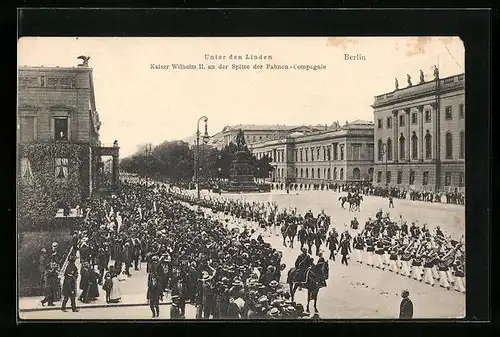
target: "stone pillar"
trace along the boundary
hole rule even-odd
[[[118,156],[113,156],[112,163],[112,183],[115,188],[118,186],[119,178],[119,161]]]
[[[392,142],[393,148],[393,161],[397,163],[399,159],[398,153],[399,145],[398,128],[399,130],[398,111],[399,110],[393,110],[393,138]]]
[[[411,118],[411,108],[407,108],[406,110],[405,108],[406,118],[406,122],[407,120],[406,127],[406,142],[405,147],[406,145],[406,151],[405,158],[408,162],[411,161],[411,136],[410,132]]]
[[[423,113],[424,107],[425,106],[422,105],[418,106],[419,116],[418,115],[419,121],[419,161],[423,162],[424,158],[424,137],[423,133],[424,119]]]
[[[440,119],[439,121],[440,116],[439,105],[434,101],[431,105],[433,109],[433,133],[434,149],[434,153],[433,158],[435,162],[435,191],[439,191],[441,187],[441,177],[440,154]]]
[[[432,136],[433,136],[434,149],[432,159],[436,160],[440,159],[439,153],[440,153],[439,143],[440,137],[438,126],[439,121],[438,118],[439,118],[438,113],[437,106],[435,103],[431,103],[431,105],[433,109],[432,118],[433,118],[432,122],[433,126],[433,132]]]

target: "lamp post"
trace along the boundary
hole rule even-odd
[[[148,186],[148,180],[149,162],[149,156],[151,153],[151,143],[147,143],[149,144],[146,144],[146,189]]]
[[[221,182],[221,174],[222,168],[220,167],[218,167],[218,191],[220,196],[221,192],[221,187],[222,189]]]
[[[201,169],[199,166],[200,140],[200,136],[199,125],[201,120],[203,120],[205,124],[205,131],[202,138],[204,143],[207,144],[210,138],[207,131],[207,124],[208,118],[205,116],[203,116],[198,119],[197,125],[196,140],[196,150],[195,171],[195,180],[197,188],[197,196],[199,200],[200,198],[199,173],[198,170]]]

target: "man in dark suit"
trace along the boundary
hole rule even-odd
[[[330,254],[329,259],[332,259],[334,262],[335,260],[335,251],[337,250],[338,240],[336,236],[335,236],[333,232],[331,232],[326,242],[326,244],[329,250],[330,250]]]
[[[338,250],[340,251],[342,256],[341,263],[346,265],[347,267],[348,263],[347,257],[350,252],[350,244],[347,238],[343,238],[340,243],[339,248]]]
[[[399,318],[402,319],[412,319],[413,315],[413,304],[411,300],[409,298],[409,292],[408,290],[404,290],[401,295],[403,299],[402,300],[400,306],[400,314]]]
[[[68,259],[68,264],[65,270],[64,276],[63,287],[63,294],[62,311],[66,312],[66,305],[69,298],[71,301],[72,311],[75,312],[80,311],[76,307],[76,303],[75,299],[76,295],[76,282],[78,278],[78,270],[75,264],[76,257],[73,255]]]

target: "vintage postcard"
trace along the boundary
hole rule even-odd
[[[465,214],[465,48],[459,37],[234,37],[230,38],[22,37],[18,44],[18,102],[17,115],[18,167],[18,310],[20,319],[185,320],[429,319],[462,318],[466,315]]]

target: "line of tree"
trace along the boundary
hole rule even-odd
[[[181,141],[166,141],[155,147],[148,153],[145,146],[132,155],[121,160],[119,168],[123,171],[137,174],[143,177],[147,176],[151,178],[166,181],[187,182],[191,180],[194,174],[194,167],[196,156],[196,149],[191,147],[187,142]],[[226,179],[230,178],[231,170],[231,164],[236,153],[246,158],[251,165],[255,178],[264,178],[268,177],[273,168],[270,164],[271,160],[268,156],[257,159],[248,149],[244,143],[242,148],[240,144],[236,144],[232,142],[221,150],[208,145],[200,144],[199,157],[199,176],[202,181],[207,180]],[[243,138],[241,133],[237,139]]]

